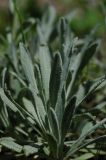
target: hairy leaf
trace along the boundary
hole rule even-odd
[[[22,146],[18,144],[15,142],[13,141],[15,140],[9,137],[2,137],[4,138],[0,138],[0,144],[5,147],[7,147],[7,148],[19,153],[22,151]]]
[[[50,122],[50,126],[52,130],[53,134],[57,141],[58,144],[59,142],[60,136],[59,129],[59,125],[58,121],[57,116],[54,109],[52,108],[50,108],[50,120],[49,118]]]
[[[64,139],[67,132],[70,126],[74,113],[75,109],[76,97],[73,97],[70,101],[66,108],[65,109],[62,121],[61,132],[62,130],[62,141]]]
[[[76,142],[72,145],[70,150],[69,150],[66,155],[67,159],[70,155],[74,154],[83,143],[86,137],[90,135],[92,133],[99,127],[105,123],[106,123],[106,118],[103,119],[103,120],[99,122],[95,125],[89,129],[88,130],[87,132],[79,137],[77,141],[76,139]]]
[[[49,87],[50,75],[51,71],[50,56],[49,49],[47,45],[40,45],[39,48],[39,53],[40,65],[42,78],[44,91],[45,93],[46,100],[48,101],[49,97]]]
[[[57,100],[59,92],[61,78],[62,68],[62,63],[61,58],[59,54],[60,53],[57,53],[54,58],[52,69],[50,79],[50,83],[49,87],[50,93],[50,99],[51,105],[54,109],[55,107]]]

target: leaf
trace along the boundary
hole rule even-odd
[[[1,106],[0,113],[1,111],[0,116],[4,126],[7,127],[9,127],[9,123],[10,123],[7,109],[6,105],[3,101],[3,106]],[[2,88],[5,88],[5,82],[6,76],[7,68],[4,68],[2,72]]]
[[[73,52],[72,49],[74,45],[74,41],[72,32],[70,32],[70,30],[67,20],[65,18],[61,18],[60,20],[59,27],[59,34],[61,43],[61,47],[60,51],[62,59],[63,70],[62,73],[62,82],[61,80],[62,86],[66,80],[66,79],[68,76],[69,71],[69,67]]]
[[[90,42],[91,44],[92,37],[91,39],[92,35],[91,35],[87,37],[85,41],[84,45],[81,50],[79,54],[77,56],[74,63],[73,62],[73,66],[71,68],[72,73],[73,71],[72,78],[72,79],[67,91],[67,97],[69,98],[70,95],[74,86],[74,84],[78,76],[83,69],[88,63],[89,61],[96,51],[96,49],[98,45],[98,43],[96,42],[91,45]]]
[[[15,142],[13,141],[15,140],[9,137],[2,137],[4,138],[0,138],[0,144],[5,147],[19,153],[22,151],[22,146],[18,144]]]
[[[22,66],[24,70],[24,72],[28,80],[30,85],[30,89],[32,92],[35,102],[36,106],[36,110],[39,121],[39,125],[43,127],[40,128],[45,129],[44,124],[43,125],[45,118],[45,113],[46,115],[45,111],[44,106],[41,99],[38,95],[39,95],[39,92],[37,87],[36,80],[34,74],[34,69],[30,58],[27,52],[27,51],[22,43],[20,43],[20,47],[21,59]]]
[[[62,69],[61,78],[59,90],[57,98],[56,107],[56,113],[58,118],[59,124],[60,127],[61,125],[61,123],[62,119],[65,106],[62,101],[62,95],[63,89],[66,85],[68,75],[69,71],[69,67],[72,56],[73,40],[73,35],[70,31],[70,30],[67,20],[64,18],[63,17],[60,21],[59,28],[60,33],[61,49],[60,51],[62,59]]]
[[[51,157],[54,156],[52,157],[57,158],[58,157],[58,153],[56,152],[58,152],[56,139],[49,133],[46,133],[47,137],[48,145],[50,147]]]
[[[9,8],[12,14],[13,14],[15,9],[14,8],[14,4],[13,0],[9,0]]]
[[[73,97],[70,101],[70,102],[65,109],[62,121],[61,131],[62,133],[62,140],[64,140],[66,134],[70,126],[74,113],[75,109],[76,97]]]
[[[88,92],[83,98],[77,105],[76,108],[78,108],[82,102],[83,102],[95,91],[96,91],[97,88],[105,81],[106,81],[106,76],[101,76],[103,77],[99,78],[99,80],[98,80],[94,83],[92,84]]]
[[[76,96],[77,98],[76,105],[80,104],[78,103],[81,102],[85,95],[85,89],[83,85],[80,85]]]
[[[89,112],[92,112],[97,110],[102,111],[103,108],[106,107],[106,101],[104,101],[99,104],[95,106],[91,109],[89,109]]]
[[[50,98],[51,105],[54,109],[57,101],[57,99],[60,86],[61,77],[62,69],[62,61],[60,56],[59,53],[56,53],[55,57],[54,57],[52,69],[50,77],[50,82],[49,86]]]
[[[43,87],[41,75],[40,69],[38,65],[35,65],[35,76],[37,81],[37,85],[39,90],[39,93],[41,97],[45,104],[45,100],[44,94],[43,90],[44,92]],[[45,105],[45,107],[46,107],[46,106]]]
[[[20,134],[24,135],[24,136],[28,137],[29,135],[24,129],[23,127],[23,129],[19,126],[20,127],[16,126],[15,129],[15,131],[19,133]]]
[[[38,119],[37,115],[35,111],[35,109],[31,101],[30,101],[24,97],[23,100],[24,105],[28,112],[31,113],[36,120],[37,122],[38,120]]]
[[[78,57],[78,59],[80,63],[80,66],[78,70],[78,72],[83,69],[85,66],[87,64],[96,51],[98,45],[98,43],[95,43],[90,46],[83,52],[83,50],[81,51],[82,55],[80,54],[80,56]],[[85,53],[85,54],[84,54]],[[80,57],[80,58],[79,57]],[[78,65],[78,64],[77,65]]]
[[[104,81],[106,86],[106,75],[104,75],[100,77],[92,81],[91,80],[91,85],[89,89],[89,92],[93,90],[94,90],[95,87],[95,90],[98,90],[102,88],[102,84],[104,87]]]
[[[36,106],[36,112],[38,117],[38,121],[40,126],[44,131],[45,129],[44,133],[46,131],[45,126],[45,120],[46,112],[44,106],[40,97],[35,93],[33,88],[32,87],[31,85],[30,88],[32,92],[35,102]]]
[[[0,96],[2,100],[9,108],[15,112],[19,111],[18,110],[17,107],[13,104],[5,94],[3,89],[1,87],[0,89]]]
[[[48,41],[53,30],[53,25],[55,20],[56,14],[55,8],[52,6],[48,6],[50,7],[46,8],[46,11],[42,18],[40,23],[38,24],[37,29],[38,34],[40,42],[41,43],[43,43],[48,42]]]
[[[10,92],[9,95],[11,99],[11,100],[8,98],[4,92],[4,91],[1,87],[0,92],[0,94],[3,101],[9,108],[15,112],[19,112],[19,113],[24,120],[25,118],[25,116],[23,115],[25,114],[30,117],[33,119],[33,118],[30,113],[29,113],[23,108],[18,104],[17,104],[11,96]],[[1,94],[2,91],[2,96]],[[24,114],[23,114],[23,113],[24,113]]]
[[[66,87],[66,91],[68,87],[72,78],[72,73],[71,75],[70,69],[67,76]]]
[[[9,44],[8,54],[11,64],[16,73],[19,73],[18,62],[18,58],[15,44],[12,42]]]
[[[37,94],[38,92],[38,91],[35,78],[34,73],[33,65],[32,64],[31,59],[28,54],[28,52],[22,43],[20,43],[20,50],[21,60],[22,66],[24,70],[25,75],[27,78],[29,82],[32,86],[34,89]]]
[[[49,49],[47,45],[43,45],[43,44],[39,46],[39,54],[40,66],[42,78],[44,91],[45,92],[46,100],[47,102],[49,98],[49,83],[50,79],[51,67],[50,56]]]
[[[23,79],[22,81],[22,78],[14,72],[12,71],[8,72],[19,81],[21,85],[22,84],[25,88],[26,87],[26,83],[25,83]]]
[[[50,116],[49,122],[50,120],[50,126],[52,130],[54,136],[57,141],[57,143],[59,143],[60,137],[59,129],[59,125],[58,121],[57,116],[53,108],[50,108],[50,114],[49,118]]]
[[[82,144],[78,149],[79,151],[82,147],[83,148],[91,144],[96,143],[97,144],[98,143],[102,144],[102,143],[106,142],[106,135],[102,135],[104,136],[100,136],[94,139],[89,140],[89,141]]]
[[[4,68],[2,72],[2,88],[5,88],[5,82],[7,69],[8,68]]]
[[[93,127],[93,126],[92,122],[86,122],[86,123],[83,127],[81,132],[81,136],[85,135],[89,129]]]
[[[68,52],[70,51],[68,51],[70,47],[70,45],[71,41],[70,43],[71,38],[70,29],[68,23],[68,22],[64,17],[60,19],[59,24],[59,34],[61,45],[61,52],[62,62],[64,63],[66,55],[67,56],[68,56]]]
[[[83,143],[86,137],[90,135],[92,133],[98,128],[105,123],[106,123],[106,118],[105,118],[99,122],[92,127],[93,128],[88,129],[88,131],[84,134],[79,137],[77,141],[76,139],[76,142],[73,144],[72,145],[68,152],[67,151],[66,158],[67,158],[71,156],[73,154],[78,150],[79,150],[80,146],[84,144]]]
[[[74,159],[76,160],[87,160],[94,157],[94,154],[92,153],[86,153],[82,155],[77,158]]]
[[[24,145],[23,149],[24,153],[26,156],[31,156],[29,155],[34,154],[38,152],[38,148],[30,146],[31,145]]]

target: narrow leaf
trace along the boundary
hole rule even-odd
[[[46,100],[50,99],[49,98],[49,83],[50,79],[51,67],[50,56],[49,49],[47,45],[40,45],[39,48],[39,55],[40,65],[42,78],[44,91],[45,92]]]
[[[24,72],[29,82],[30,86],[30,88],[32,92],[35,102],[36,106],[36,110],[38,118],[40,123],[39,123],[42,127],[44,130],[44,126],[43,123],[45,122],[43,122],[45,118],[45,110],[44,107],[43,103],[41,99],[38,95],[39,95],[39,92],[37,86],[35,77],[34,72],[34,70],[31,59],[28,54],[28,52],[22,43],[20,43],[20,47],[21,59],[22,66],[24,70]],[[41,110],[42,110],[44,111],[42,114]]]
[[[62,121],[62,127],[61,125],[62,135],[62,139],[64,139],[67,132],[70,126],[73,116],[75,109],[76,97],[73,97],[70,101],[70,102],[65,109]]]
[[[68,151],[66,156],[67,158],[76,152],[78,149],[83,143],[86,137],[90,135],[92,133],[98,128],[105,123],[106,123],[106,118],[103,119],[103,120],[99,122],[91,128],[83,135],[81,135],[77,141],[72,145],[70,150]]]
[[[11,109],[15,112],[19,111],[18,110],[17,107],[13,104],[5,94],[3,89],[1,87],[0,89],[0,96],[4,103]]]
[[[96,49],[98,45],[98,43],[93,43],[95,44],[90,45],[91,40],[90,36],[87,41],[84,46],[83,46],[81,51],[80,52],[77,56],[74,63],[73,62],[73,66],[71,68],[72,73],[73,71],[72,78],[72,79],[67,91],[67,98],[69,98],[69,96],[70,96],[75,82],[79,74],[85,66],[86,65],[87,65],[89,61],[96,51]]]
[[[62,69],[62,61],[60,56],[59,53],[57,53],[54,58],[52,69],[50,77],[50,83],[49,87],[50,93],[50,99],[51,105],[54,109],[56,104],[57,99],[60,86],[61,77]]]
[[[3,137],[5,138],[0,138],[0,144],[5,147],[12,150],[18,152],[19,154],[22,150],[22,146],[18,144],[15,142],[14,141],[12,138],[8,137]]]
[[[59,130],[59,125],[58,121],[57,116],[53,108],[50,108],[50,120],[49,118],[50,122],[50,126],[52,130],[53,134],[59,144],[60,135]]]
[[[33,147],[29,145],[24,145],[23,150],[26,156],[28,156],[34,154],[38,152],[38,148]]]
[[[37,122],[38,120],[38,119],[37,115],[35,111],[35,109],[31,101],[30,101],[24,97],[23,100],[24,105],[28,112],[31,113],[36,120]]]

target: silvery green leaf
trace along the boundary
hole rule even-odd
[[[46,11],[43,17],[42,18],[40,23],[38,24],[37,29],[40,42],[41,43],[43,43],[48,42],[48,41],[53,30],[53,25],[55,20],[56,14],[55,8],[52,6],[48,6],[50,7],[46,8]]]
[[[7,68],[4,68],[2,72],[2,88],[5,88],[5,84],[6,76]]]
[[[19,75],[12,71],[8,72],[14,77],[25,87],[26,87],[26,83],[24,81]]]
[[[84,98],[85,94],[85,89],[83,85],[80,85],[78,91],[76,95],[77,99],[76,101],[76,105],[79,104],[80,101]]]
[[[60,132],[59,129],[59,125],[58,121],[57,116],[54,109],[52,108],[50,108],[50,113],[49,117],[50,125],[52,132],[54,136],[57,141],[57,143],[59,143],[60,137],[61,136],[59,132]]]
[[[22,151],[22,146],[18,144],[14,141],[15,140],[9,137],[2,137],[4,138],[0,138],[0,144],[5,147],[19,153]]]
[[[30,56],[30,54],[29,54],[27,49],[26,49],[22,43],[20,43],[20,53],[22,66],[24,71],[25,75],[27,78],[29,82],[35,90],[36,93],[38,93],[37,85],[36,82],[34,74],[34,71],[32,63]]]
[[[40,126],[44,131],[45,129],[45,124],[44,126],[45,120],[46,112],[43,104],[41,99],[38,94],[37,95],[32,87],[31,85],[30,88],[32,92],[35,102],[36,106],[36,112],[38,117],[38,121]]]
[[[94,143],[98,144],[98,143],[102,144],[102,143],[106,142],[106,135],[102,135],[104,136],[100,136],[94,139],[87,140],[89,141],[84,143],[78,148],[79,151],[82,147],[83,148],[89,145]]]
[[[12,41],[9,45],[8,49],[8,53],[9,59],[11,62],[12,67],[14,68],[15,72],[19,73],[19,69],[18,66],[19,68],[18,63],[18,57],[16,47],[14,43]]]
[[[76,108],[79,106],[80,106],[80,104],[86,100],[95,90],[96,92],[96,90],[102,83],[106,81],[106,76],[101,76],[103,77],[99,78],[99,80],[98,80],[91,85],[91,87],[90,87],[88,92],[83,98],[77,105]]]
[[[77,139],[75,143],[73,143],[69,151],[67,152],[66,157],[67,158],[76,152],[81,145],[83,145],[83,143],[86,137],[93,133],[95,130],[105,123],[106,123],[106,118],[105,118],[99,122],[89,129],[88,128],[88,132],[87,130],[86,133],[82,135]]]
[[[28,54],[28,52],[22,43],[20,43],[20,48],[21,60],[22,66],[24,70],[25,76],[26,76],[28,80],[30,85],[30,89],[32,92],[35,102],[36,106],[36,110],[39,121],[39,125],[41,125],[43,129],[44,131],[45,129],[44,124],[43,124],[45,120],[45,116],[46,112],[45,114],[45,109],[42,101],[40,97],[39,98],[39,93],[35,77],[34,72],[34,70],[31,59]]]
[[[38,120],[38,119],[34,106],[31,101],[27,99],[24,97],[23,100],[24,105],[28,112],[31,113],[36,120],[37,122]]]
[[[43,44],[39,46],[39,54],[40,66],[42,78],[43,84],[43,88],[45,93],[46,101],[48,101],[49,97],[49,83],[50,79],[51,67],[51,63],[49,49],[47,45],[43,45]]]
[[[10,124],[9,117],[6,104],[3,102],[3,107],[1,104],[0,111],[0,117],[5,127],[9,127],[9,122]],[[6,76],[7,68],[4,68],[2,72],[2,85],[1,83],[2,87],[3,88],[5,89],[5,84]]]
[[[106,140],[106,135],[102,135],[104,136],[100,136],[94,139],[90,139],[86,141],[85,140],[83,144],[82,142],[82,145],[77,148],[76,147],[76,151],[78,151],[83,148],[90,145],[91,144],[96,143],[96,144],[100,143],[104,143]]]
[[[19,112],[20,116],[24,119],[25,119],[25,116],[23,115],[25,114],[27,115],[33,119],[33,117],[31,116],[31,114],[29,113],[23,108],[18,104],[14,101],[14,99],[11,97],[11,95],[9,95],[10,97],[12,99],[10,100],[4,92],[4,90],[2,88],[0,88],[0,96],[1,96],[2,101],[12,110],[15,112]],[[23,114],[23,113],[25,113]]]
[[[26,131],[19,126],[16,126],[15,128],[16,132],[20,133],[25,136],[28,137],[29,135]]]
[[[14,13],[15,7],[14,9],[14,4],[13,0],[9,0],[9,7],[12,14]]]
[[[99,90],[100,89],[106,85],[106,75],[104,75],[100,77],[92,81],[91,80],[91,85],[89,89],[89,92],[94,89],[92,88],[95,88],[95,90]]]
[[[19,111],[18,110],[17,107],[13,104],[5,94],[3,89],[1,87],[0,89],[0,96],[2,100],[9,108],[15,112]]]
[[[83,127],[81,132],[81,136],[85,135],[89,129],[93,127],[93,126],[92,122],[86,122],[86,123]]]
[[[61,45],[61,50],[60,50],[63,64],[64,62],[67,56],[68,58],[70,50],[70,48],[72,43],[71,39],[72,41],[72,35],[71,35],[69,26],[67,21],[64,17],[60,19],[59,24],[59,33]]]
[[[70,61],[72,57],[72,53],[73,39],[73,35],[70,31],[70,29],[66,19],[65,18],[61,18],[59,25],[60,38],[61,44],[61,51],[60,49],[62,60],[62,69],[61,78],[59,90],[59,93],[57,97],[56,108],[56,112],[58,119],[58,120],[61,126],[61,121],[62,119],[65,106],[64,105],[62,102],[62,93],[63,89],[66,84],[67,76],[68,78],[69,69]]]
[[[77,78],[79,74],[82,70],[87,64],[96,51],[98,44],[97,42],[91,45],[90,42],[91,42],[91,38],[88,38],[88,41],[85,43],[80,52],[76,57],[75,62],[74,62],[72,67],[71,68],[72,74],[73,72],[72,77],[72,79],[67,91],[67,98],[69,97],[72,91],[72,89]]]
[[[34,154],[38,152],[38,148],[28,145],[24,145],[23,148],[23,150],[26,156],[28,156]]]

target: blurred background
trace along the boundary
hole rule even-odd
[[[74,30],[80,34],[80,33],[82,34],[86,32],[98,23],[102,23],[103,25],[105,10],[102,6],[102,2],[104,5],[106,2],[106,0],[17,0],[17,4],[21,11],[25,17],[29,16],[36,17],[40,17],[47,4],[52,4],[55,8],[59,16],[62,15],[66,14],[73,10],[77,10],[77,13],[72,23],[72,26]],[[0,0],[0,31],[3,31],[7,25],[10,25],[12,17],[11,16],[10,7],[9,9],[10,0]],[[103,33],[104,28],[101,27],[101,33]]]

